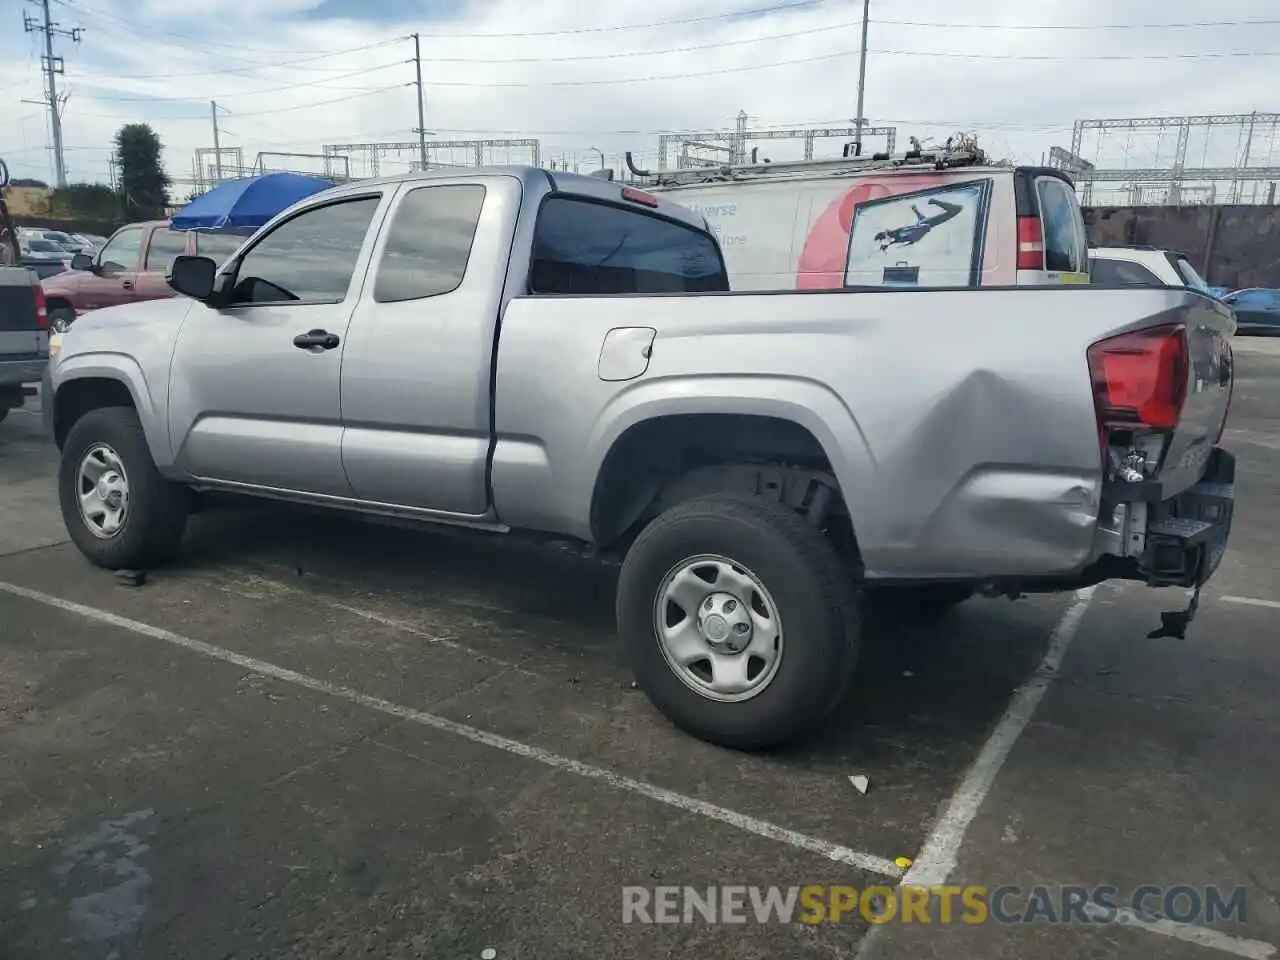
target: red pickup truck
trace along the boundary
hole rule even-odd
[[[41,283],[47,305],[50,327],[54,332],[64,332],[80,313],[103,307],[174,296],[165,279],[169,264],[180,254],[202,255],[221,262],[239,247],[246,237],[237,234],[171,230],[168,220],[127,224],[115,232],[101,250],[92,256],[78,253],[71,263],[72,270],[47,277]]]

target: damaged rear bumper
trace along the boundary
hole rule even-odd
[[[1142,485],[1122,493],[1124,500],[1116,505],[1115,516],[1123,535],[1121,556],[1131,568],[1122,578],[1141,581],[1153,586],[1197,587],[1208,581],[1217,570],[1225,553],[1232,526],[1234,507],[1235,456],[1216,446],[1209,455],[1205,472],[1198,483],[1169,499],[1143,499],[1142,495],[1153,488]]]

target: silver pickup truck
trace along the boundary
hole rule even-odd
[[[178,257],[168,279],[184,297],[93,311],[67,333],[45,383],[48,426],[62,454],[58,489],[69,534],[91,562],[111,569],[159,563],[180,541],[193,490],[233,492],[500,533],[517,530],[566,535],[622,555],[616,621],[639,685],[674,723],[709,741],[746,749],[778,744],[819,722],[841,696],[855,667],[864,602],[936,616],[970,596],[1065,591],[1114,577],[1191,588],[1215,571],[1231,528],[1234,458],[1218,446],[1230,399],[1232,314],[1210,298],[1185,290],[1068,287],[730,293],[722,256],[702,216],[629,186],[531,168],[421,174],[345,185],[305,200],[268,223],[219,269],[208,258]]]

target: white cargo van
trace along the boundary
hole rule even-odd
[[[861,158],[648,172],[631,168],[649,190],[703,214],[720,240],[733,290],[830,289],[853,287],[985,287],[1089,282],[1089,260],[1084,221],[1072,182],[1064,172],[1051,168],[992,165],[977,148]]]

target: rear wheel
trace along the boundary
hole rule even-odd
[[[64,444],[59,474],[60,505],[68,532],[76,546],[93,564],[109,569],[146,567],[167,559],[177,548],[185,526],[187,509],[185,489],[167,481],[157,471],[135,411],[127,406],[91,410],[73,425]]]
[[[758,749],[778,745],[799,736],[822,720],[838,702],[853,671],[859,636],[858,593],[833,549],[811,525],[789,508],[769,501],[713,495],[684,502],[663,513],[639,534],[622,564],[617,601],[618,631],[629,654],[637,683],[663,713],[679,727],[703,740],[738,749]]]

